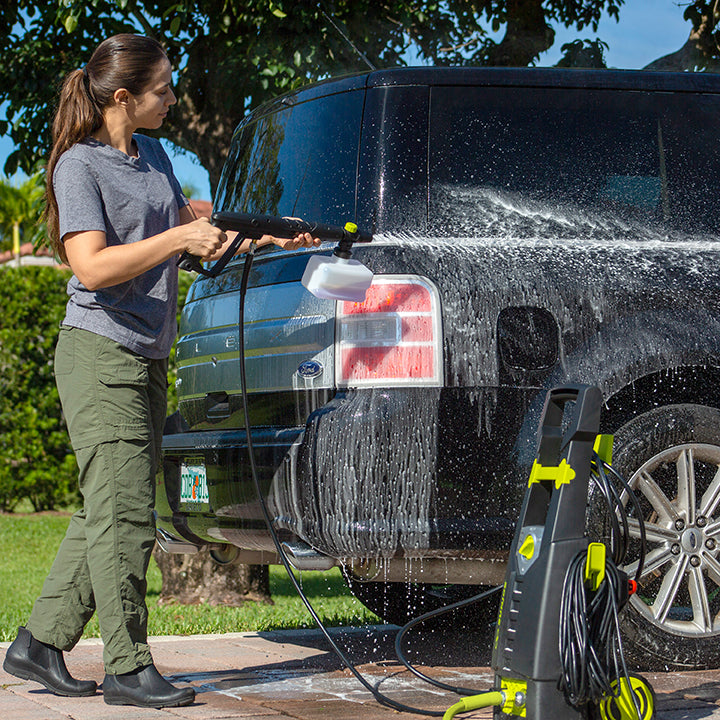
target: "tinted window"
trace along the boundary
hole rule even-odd
[[[377,232],[390,232],[408,230],[420,234],[427,230],[427,201],[428,175],[427,167],[429,86],[372,87],[367,91],[360,157],[358,201],[358,224],[363,228]]]
[[[220,184],[216,206],[223,210],[298,217],[340,225],[354,218],[357,158],[362,114],[363,90],[324,97],[292,106],[241,127],[236,132]]]
[[[720,156],[714,130],[720,108],[716,97],[682,93],[652,93],[570,89],[434,87],[431,96],[430,165],[430,220],[436,231],[528,237],[648,237],[669,231],[717,232],[718,214],[712,199],[720,185]]]

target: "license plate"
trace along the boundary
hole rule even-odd
[[[209,501],[206,469],[204,463],[200,462],[181,463],[181,476],[180,503],[208,503]]]

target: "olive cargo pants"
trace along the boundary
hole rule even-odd
[[[55,357],[55,374],[63,410],[79,468],[79,484],[84,507],[73,515],[64,539],[26,626],[35,638],[65,651],[75,646],[92,614],[97,611],[104,648],[105,671],[110,674],[122,674],[153,662],[147,643],[146,572],[155,540],[154,505],[155,476],[166,412],[167,360],[148,360],[104,337],[80,329],[63,327],[60,332]]]

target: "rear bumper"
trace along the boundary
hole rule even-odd
[[[301,541],[323,554],[336,559],[382,558],[497,559],[509,548],[529,469],[517,461],[526,412],[537,391],[517,389],[396,388],[356,390],[341,393],[309,416],[306,427],[253,429],[253,440],[262,491],[282,541]],[[249,469],[244,429],[226,429],[166,435],[163,447],[163,470],[158,476],[158,527],[176,538],[195,543],[229,543],[248,550],[271,552],[275,549],[266,526]],[[207,469],[208,503],[180,503],[180,464],[202,462]]]

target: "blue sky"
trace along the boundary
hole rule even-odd
[[[690,26],[682,17],[685,3],[681,4],[680,0],[627,0],[621,9],[619,23],[608,17],[604,17],[596,34],[587,28],[580,33],[563,28],[556,28],[556,40],[554,45],[540,60],[539,65],[553,65],[559,60],[561,45],[574,39],[599,37],[610,45],[605,55],[609,67],[639,69],[661,56],[680,48],[688,37]],[[193,155],[176,153],[168,143],[166,147],[173,162],[176,174],[182,185],[189,185],[195,188],[194,196],[199,199],[210,199],[210,188],[207,173],[197,162]],[[0,169],[13,148],[8,138],[0,137]]]

